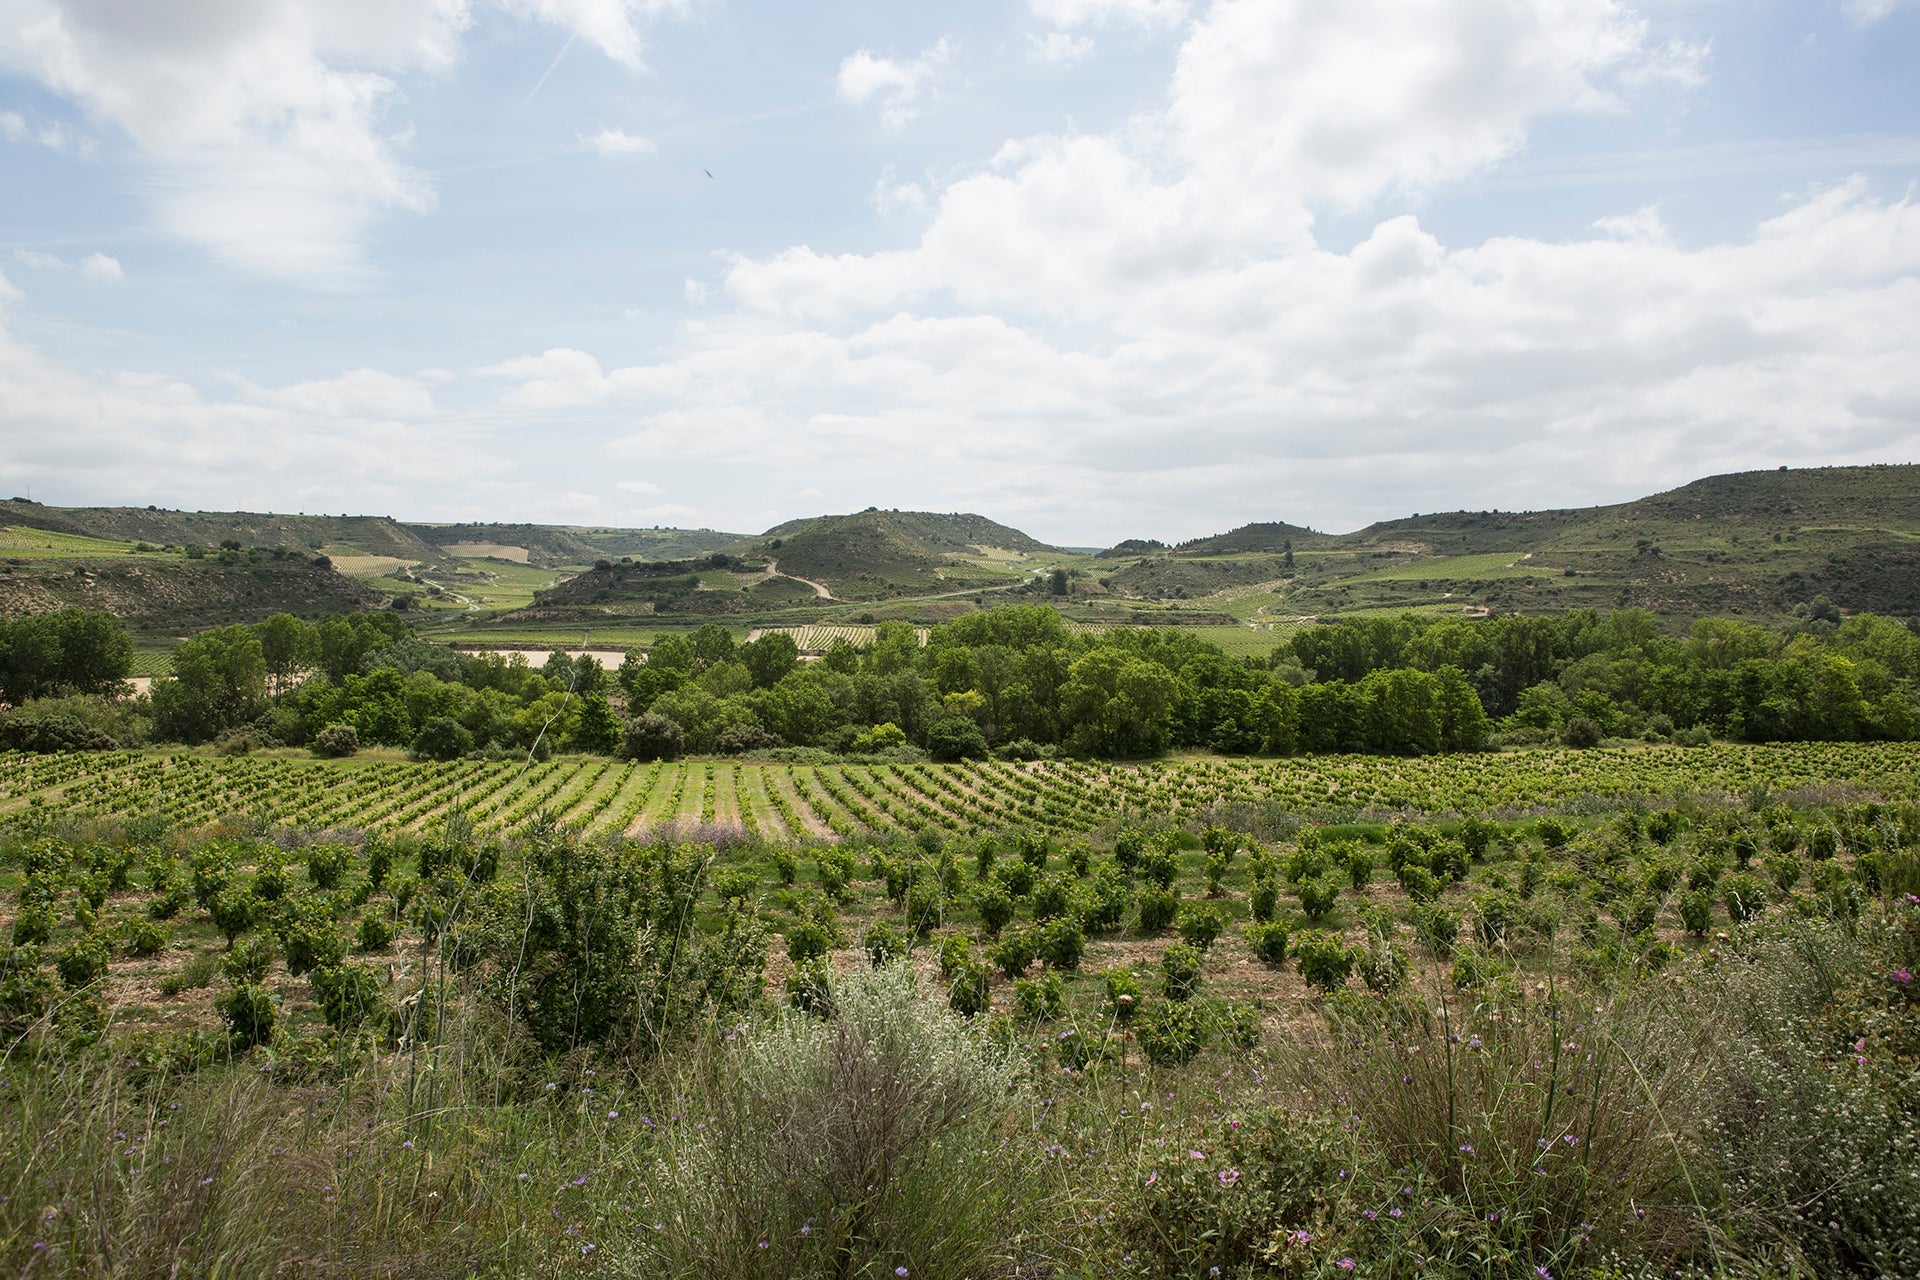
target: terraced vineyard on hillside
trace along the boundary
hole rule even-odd
[[[0,818],[39,812],[76,817],[135,817],[156,812],[185,825],[235,819],[302,827],[417,828],[460,808],[482,826],[510,827],[543,810],[585,830],[641,833],[675,824],[727,827],[770,840],[833,840],[866,832],[963,831],[1026,827],[1081,834],[1140,814],[1179,819],[1265,810],[1326,818],[1356,818],[1400,812],[1514,813],[1579,807],[1584,802],[1693,796],[1715,801],[1768,793],[1920,800],[1920,745],[1807,744],[1532,752],[1403,759],[1373,756],[1331,756],[1269,761],[1190,760],[1129,765],[1082,762],[795,764],[716,760],[643,762],[566,758],[528,766],[513,762],[330,761],[127,752],[85,756],[0,755]]]

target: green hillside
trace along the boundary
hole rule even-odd
[[[1920,466],[1901,465],[1751,472],[1712,477],[1636,501],[1608,506],[1526,512],[1460,511],[1409,516],[1330,538],[1286,525],[1256,525],[1144,558],[1102,579],[1116,592],[1144,599],[1210,604],[1252,623],[1384,609],[1553,612],[1580,607],[1650,609],[1679,625],[1705,614],[1782,617],[1825,605],[1904,616],[1920,614]],[[1257,548],[1248,530],[1291,530],[1295,556],[1226,553]]]
[[[1038,566],[1028,563],[1037,557],[1051,563],[1060,553],[1019,531],[977,515],[869,510],[858,513],[790,521],[740,544],[738,551],[776,561],[779,573],[826,586],[837,600],[873,601],[910,596],[933,595],[1019,584]]]
[[[217,548],[222,542],[238,542],[243,547],[281,548],[338,555],[384,556],[412,560],[430,559],[435,551],[393,519],[382,516],[338,516],[235,512],[185,512],[152,507],[54,508],[15,499],[0,503],[0,526],[37,527],[115,541],[144,542],[158,546]]]

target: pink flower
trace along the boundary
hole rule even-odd
[[[1219,1180],[1223,1186],[1232,1186],[1239,1180],[1240,1174],[1238,1169],[1231,1169],[1222,1170],[1218,1175]]]
[[[1912,981],[1912,974],[1907,968],[1897,968],[1892,972],[1892,977],[1895,982],[1904,986],[1908,984]]]

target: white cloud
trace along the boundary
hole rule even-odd
[[[24,248],[15,248],[13,258],[25,266],[40,270],[77,271],[87,279],[102,283],[117,283],[125,279],[124,272],[118,260],[103,253],[93,251],[77,263],[71,263],[55,255]]]
[[[350,283],[365,271],[360,250],[376,220],[393,213],[423,213],[436,202],[432,184],[407,161],[408,131],[389,120],[405,77],[441,75],[456,61],[477,0],[193,0],[161,5],[139,0],[0,0],[0,66],[31,77],[129,138],[151,174],[148,184],[160,228],[253,272],[319,284]],[[641,32],[653,16],[683,8],[671,0],[486,0],[524,18],[557,26],[632,69],[641,66]],[[10,140],[34,133],[26,121],[15,115],[0,122]],[[66,136],[41,129],[37,139],[53,146]]]
[[[888,165],[875,185],[872,199],[876,210],[884,216],[924,213],[928,206],[927,190],[917,183],[896,181],[892,167]]]
[[[862,48],[842,61],[837,75],[837,92],[842,100],[855,105],[877,102],[883,123],[890,129],[901,130],[917,116],[953,57],[953,48],[944,36],[911,62],[877,56]]]
[[[645,496],[658,496],[664,493],[662,487],[652,482],[643,480],[624,480],[616,483],[616,489],[620,492]]]
[[[1850,22],[1861,27],[1872,25],[1888,17],[1904,0],[1840,0],[1840,7]]]
[[[0,112],[0,136],[13,143],[39,145],[55,151],[70,152],[89,158],[95,153],[92,140],[75,135],[64,123],[56,121],[31,125],[23,116],[15,112]]]
[[[1054,30],[1041,35],[1035,34],[1029,35],[1029,58],[1041,64],[1064,66],[1080,62],[1092,52],[1094,43],[1091,37],[1072,35],[1064,31]]]
[[[1029,0],[1029,9],[1037,19],[1057,27],[1066,28],[1084,25],[1121,24],[1147,27],[1175,25],[1185,18],[1190,8],[1186,0]]]
[[[656,145],[649,138],[629,134],[621,130],[613,128],[603,128],[597,134],[581,138],[581,144],[603,156],[653,155],[657,150]]]
[[[553,25],[595,45],[609,58],[634,71],[643,68],[644,30],[659,16],[684,14],[689,8],[688,0],[498,0],[504,9],[523,17]]]
[[[117,283],[125,279],[121,263],[117,259],[99,252],[89,253],[81,262],[79,268],[82,275],[92,280],[108,283]]]

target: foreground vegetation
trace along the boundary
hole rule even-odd
[[[1920,1265],[1919,1055],[1920,821],[1913,760],[1884,759],[1877,780],[1602,800],[1484,811],[1460,798],[1388,821],[1312,822],[1290,809],[1190,808],[1061,839],[1035,827],[883,834],[805,845],[689,828],[641,843],[569,829],[541,811],[488,830],[455,809],[420,830],[82,820],[57,806],[21,813],[0,848],[8,949],[0,978],[0,1148],[0,1252],[21,1274],[625,1275],[746,1276],[1805,1276],[1910,1274]]]

